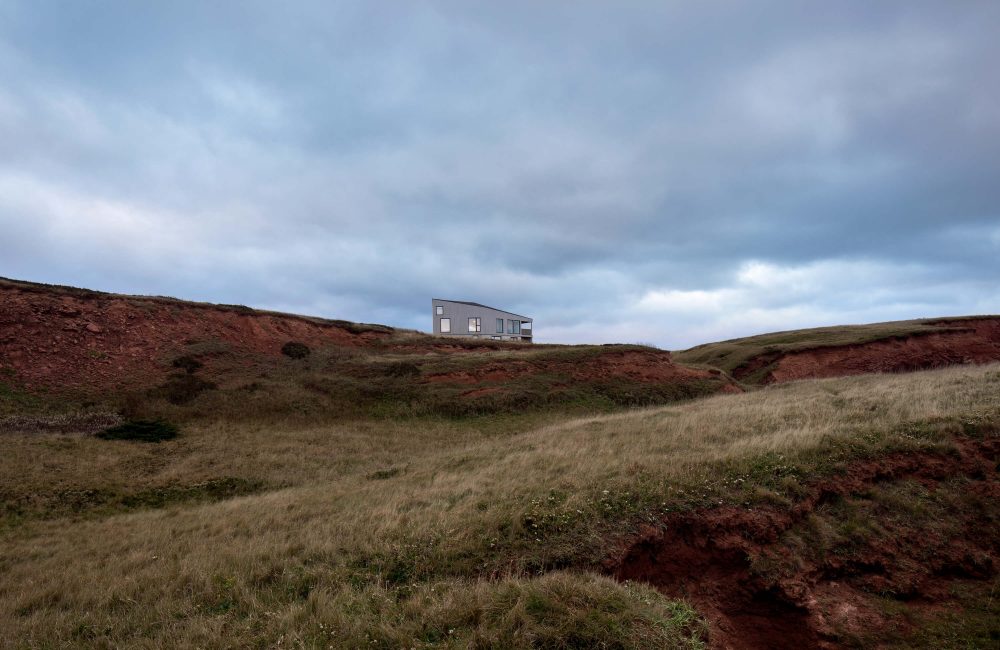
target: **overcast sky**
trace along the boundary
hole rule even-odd
[[[85,2],[0,0],[0,276],[120,292],[168,295],[429,330],[431,297],[478,301],[535,317],[536,340],[556,342],[648,342],[671,348],[764,331],[928,316],[1000,312],[1000,3],[995,0],[812,2],[404,2],[367,0],[360,2]]]

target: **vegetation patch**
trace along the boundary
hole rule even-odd
[[[419,366],[412,362],[401,361],[399,362],[392,362],[385,365],[384,372],[386,376],[394,377],[407,378],[419,377],[421,373]]]
[[[293,359],[303,359],[309,356],[311,352],[310,348],[302,342],[289,341],[282,346],[281,353]]]
[[[172,365],[175,368],[183,370],[189,374],[194,374],[195,372],[203,367],[203,363],[191,355],[184,355],[173,360]]]
[[[367,475],[368,480],[384,480],[392,478],[401,474],[405,469],[401,467],[392,467],[374,471]]]
[[[203,392],[216,389],[217,385],[213,382],[202,379],[192,374],[178,373],[170,376],[164,384],[150,391],[151,397],[164,399],[173,405],[183,405],[192,401]]]
[[[159,442],[176,438],[179,433],[177,427],[167,422],[156,420],[136,420],[106,429],[96,434],[96,437],[106,440],[131,440],[145,442]]]
[[[0,416],[0,433],[71,433],[84,434],[95,433],[116,425],[122,423],[122,417],[116,413],[100,412],[73,412],[53,414]]]
[[[14,495],[0,489],[0,523],[11,526],[19,522],[35,519],[51,519],[70,516],[100,517],[136,510],[165,508],[172,505],[202,502],[213,502],[258,493],[266,488],[267,484],[262,480],[239,477],[218,477],[191,484],[171,484],[135,489],[104,487],[76,487],[27,495]]]

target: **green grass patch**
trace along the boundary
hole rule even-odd
[[[106,440],[125,440],[145,442],[159,442],[176,438],[179,434],[177,427],[167,422],[156,420],[136,420],[106,429],[96,434],[96,437]]]
[[[29,520],[50,519],[65,517],[102,517],[130,511],[163,508],[174,505],[218,501],[258,493],[267,488],[265,481],[240,477],[218,477],[192,484],[171,484],[134,490],[111,487],[90,487],[68,488],[56,491],[25,495],[0,494],[2,498],[2,515],[0,519],[8,529]]]

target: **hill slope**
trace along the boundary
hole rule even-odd
[[[991,648],[999,634],[1000,602],[995,596],[1000,547],[1000,437],[1000,369],[997,365],[803,382],[624,413],[531,423],[515,417],[472,420],[377,420],[320,424],[190,421],[177,439],[154,445],[39,432],[0,436],[0,568],[0,647],[85,647],[670,648],[880,647]]]
[[[233,417],[282,416],[292,413],[322,417],[441,414],[468,415],[561,408],[605,409],[625,405],[650,405],[737,388],[721,373],[674,364],[669,352],[641,346],[554,346],[439,338],[384,326],[335,321],[255,310],[246,307],[186,302],[169,298],[128,296],[0,279],[0,414],[5,393],[21,395],[17,408],[23,410],[41,393],[67,399],[67,405],[96,401],[134,415],[159,415],[179,419],[212,413]],[[308,356],[294,359],[281,353],[289,342],[304,344]]]
[[[785,383],[796,375],[914,369],[927,365],[988,361],[994,352],[996,319],[981,317],[790,332],[702,346],[676,356],[731,371],[754,390],[741,393],[721,369],[676,363],[667,352],[643,346],[553,346],[445,339],[390,328],[219,306],[0,280],[0,647],[169,647],[500,648],[561,647],[753,649],[779,647],[990,647],[1000,636],[1000,600],[995,598],[1000,560],[1000,364]],[[168,421],[127,423],[165,438],[157,444],[89,435],[135,417]]]
[[[779,383],[798,379],[919,370],[968,363],[984,363],[1000,360],[1000,316],[970,316],[830,327],[773,333],[701,345],[673,354],[679,362],[712,366],[724,370],[740,381],[750,384]]]

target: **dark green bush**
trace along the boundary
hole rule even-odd
[[[416,377],[420,375],[420,367],[411,362],[394,362],[386,364],[384,371],[387,376],[394,377]]]
[[[202,363],[191,355],[184,355],[173,360],[172,365],[176,368],[184,370],[189,374],[192,374],[204,366]]]
[[[161,386],[150,391],[151,397],[160,397],[175,405],[185,404],[193,400],[202,392],[216,388],[216,384],[202,379],[192,374],[174,374]]]
[[[289,341],[282,346],[281,353],[293,359],[302,359],[307,357],[311,352],[310,348],[301,342]]]
[[[172,424],[158,420],[136,420],[106,429],[96,434],[96,437],[107,440],[132,440],[146,442],[158,442],[175,438],[178,434],[177,428]]]

